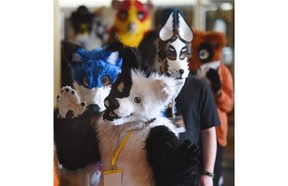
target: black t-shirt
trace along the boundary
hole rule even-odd
[[[200,144],[199,140],[201,132],[201,130],[210,128],[219,125],[220,123],[214,98],[211,89],[207,83],[194,77],[189,75],[185,82],[185,83],[180,92],[175,100],[176,104],[177,113],[180,113],[183,117],[183,119],[185,124],[186,132],[180,134],[180,139],[183,140],[188,139],[193,143]]]

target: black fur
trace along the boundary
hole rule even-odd
[[[198,52],[198,57],[201,61],[203,64],[209,62],[213,59],[214,54],[214,50],[211,45],[210,43],[202,43],[199,45]],[[205,51],[208,53],[208,56],[204,58],[203,57],[202,54],[203,56],[202,52]],[[202,57],[200,57],[201,55]]]
[[[146,142],[147,155],[149,164],[152,166],[153,173],[155,182],[157,186],[189,186],[193,184],[192,169],[193,167],[198,164],[198,160],[199,152],[198,148],[195,144],[191,146],[191,142],[187,140],[182,143],[177,138],[167,127],[163,126],[159,126],[151,129],[151,130]]]
[[[100,160],[100,155],[98,151],[98,143],[96,131],[95,127],[90,124],[91,118],[100,117],[100,114],[95,112],[85,111],[81,116],[74,118],[69,119],[67,118],[57,118],[57,110],[55,110],[54,117],[54,140],[56,148],[57,155],[59,160],[59,163],[63,165],[63,167],[67,169],[74,170],[85,167],[87,165],[93,162],[96,162]]]
[[[115,83],[113,85],[111,89],[110,94],[104,99],[109,101],[110,97],[114,97],[121,98],[129,96],[129,92],[131,88],[132,83],[131,74],[131,69],[135,69],[140,68],[140,59],[138,51],[134,48],[128,47],[124,52],[123,61],[121,69],[121,73],[118,76]],[[117,88],[120,83],[124,82],[124,90],[123,92],[119,92]]]
[[[105,103],[106,109],[104,113],[103,118],[111,121],[119,117],[117,116],[111,116],[110,113],[118,107],[119,107],[118,102],[115,98],[121,98],[128,97],[129,95],[132,84],[131,71],[131,69],[139,69],[143,71],[147,77],[149,76],[151,72],[144,68],[143,67],[141,63],[142,58],[141,60],[140,54],[138,49],[131,47],[127,47],[124,51],[122,67],[121,68],[121,72],[118,76],[116,81],[113,85],[109,94],[105,99],[104,102],[109,103],[108,107]],[[122,92],[121,93],[118,89],[119,84],[123,83],[124,87],[124,88]]]
[[[113,41],[108,45],[105,47],[107,47],[106,50],[114,51],[118,51],[119,53],[119,57],[123,57],[125,49],[125,47],[116,36]]]
[[[213,69],[210,68],[207,73],[206,76],[210,81],[211,83],[211,87],[213,91],[214,92],[218,92],[221,88],[221,84],[220,77],[217,70]]]
[[[83,48],[81,46],[71,43],[67,41],[63,40],[61,43],[61,87],[66,86],[72,86],[73,84],[72,76],[71,73],[70,68],[68,64],[68,61],[72,61],[72,54],[76,52],[79,48]]]
[[[157,50],[158,46],[157,46],[159,38],[159,32],[158,30],[154,30],[149,32],[144,36],[138,47],[139,50],[142,58],[141,63],[141,64],[145,70],[152,71],[157,71],[157,69],[154,69],[153,66],[157,58]]]

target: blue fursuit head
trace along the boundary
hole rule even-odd
[[[100,118],[105,108],[103,103],[106,96],[108,96],[112,86],[121,70],[123,54],[126,49],[123,44],[116,40],[105,47],[101,48],[97,48],[90,51],[70,42],[62,41],[62,56],[70,72],[69,76],[73,81],[73,87],[67,85],[61,88],[61,93],[57,98],[57,106],[54,113],[54,139],[57,156],[55,161],[60,163],[60,165],[67,165],[59,169],[59,175],[60,185],[74,185],[76,181],[80,185],[96,185],[99,180],[99,161],[93,161],[98,154],[97,143],[95,136],[95,126],[90,125],[90,120]],[[85,154],[85,158],[81,157]],[[91,143],[87,144],[88,140]],[[76,169],[78,171],[72,171]]]
[[[65,60],[68,64],[70,68],[73,82],[73,87],[76,91],[79,96],[81,101],[94,111],[101,112],[105,110],[105,107],[103,103],[104,98],[108,95],[111,89],[111,86],[115,81],[121,69],[122,63],[122,57],[124,49],[124,45],[118,40],[115,40],[107,46],[102,48],[97,48],[89,51],[75,44],[69,42],[63,41],[62,44],[62,55]],[[61,89],[67,90],[72,88],[67,86]]]

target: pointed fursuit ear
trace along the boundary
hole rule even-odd
[[[121,1],[116,0],[112,0],[111,5],[112,8],[116,10],[118,10],[120,6],[122,3]]]
[[[116,65],[117,62],[119,58],[119,53],[117,50],[116,52],[112,52],[109,57],[108,57],[106,61],[111,64]]]
[[[76,44],[66,41],[62,41],[61,44],[61,55],[63,58],[64,59],[69,63],[73,61],[74,59],[75,61],[76,62],[80,62],[81,60],[80,56],[76,54],[75,56],[75,54],[78,50],[82,48],[82,47]]]
[[[189,25],[184,19],[180,13],[178,13],[179,27],[179,32],[180,38],[181,38],[187,42],[191,42],[193,38],[193,32],[190,26]]]
[[[147,1],[144,5],[149,12],[152,12],[154,9],[155,8],[151,1],[152,0],[147,0]]]
[[[106,49],[106,50],[113,51],[113,52],[117,51],[119,52],[119,56],[122,57],[124,52],[124,47],[125,47],[121,41],[120,43],[120,41],[116,36],[111,43],[109,43]]]
[[[167,20],[165,24],[161,29],[159,33],[159,37],[162,41],[166,41],[172,38],[174,33],[173,30],[173,12],[172,12]]]

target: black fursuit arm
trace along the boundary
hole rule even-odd
[[[191,145],[191,142],[187,140],[182,143],[166,126],[159,126],[151,129],[150,133],[147,139],[146,144],[148,161],[152,168],[155,181],[157,186],[192,186],[192,168],[198,164],[198,159],[199,151],[197,145]]]
[[[54,142],[56,147],[56,151],[60,164],[62,164],[64,168],[71,170],[75,170],[79,168],[82,168],[91,163],[96,162],[100,160],[100,155],[98,149],[98,145],[97,134],[94,126],[90,124],[91,119],[96,115],[89,111],[84,112],[81,116],[74,118],[57,118],[57,109],[54,113]]]

